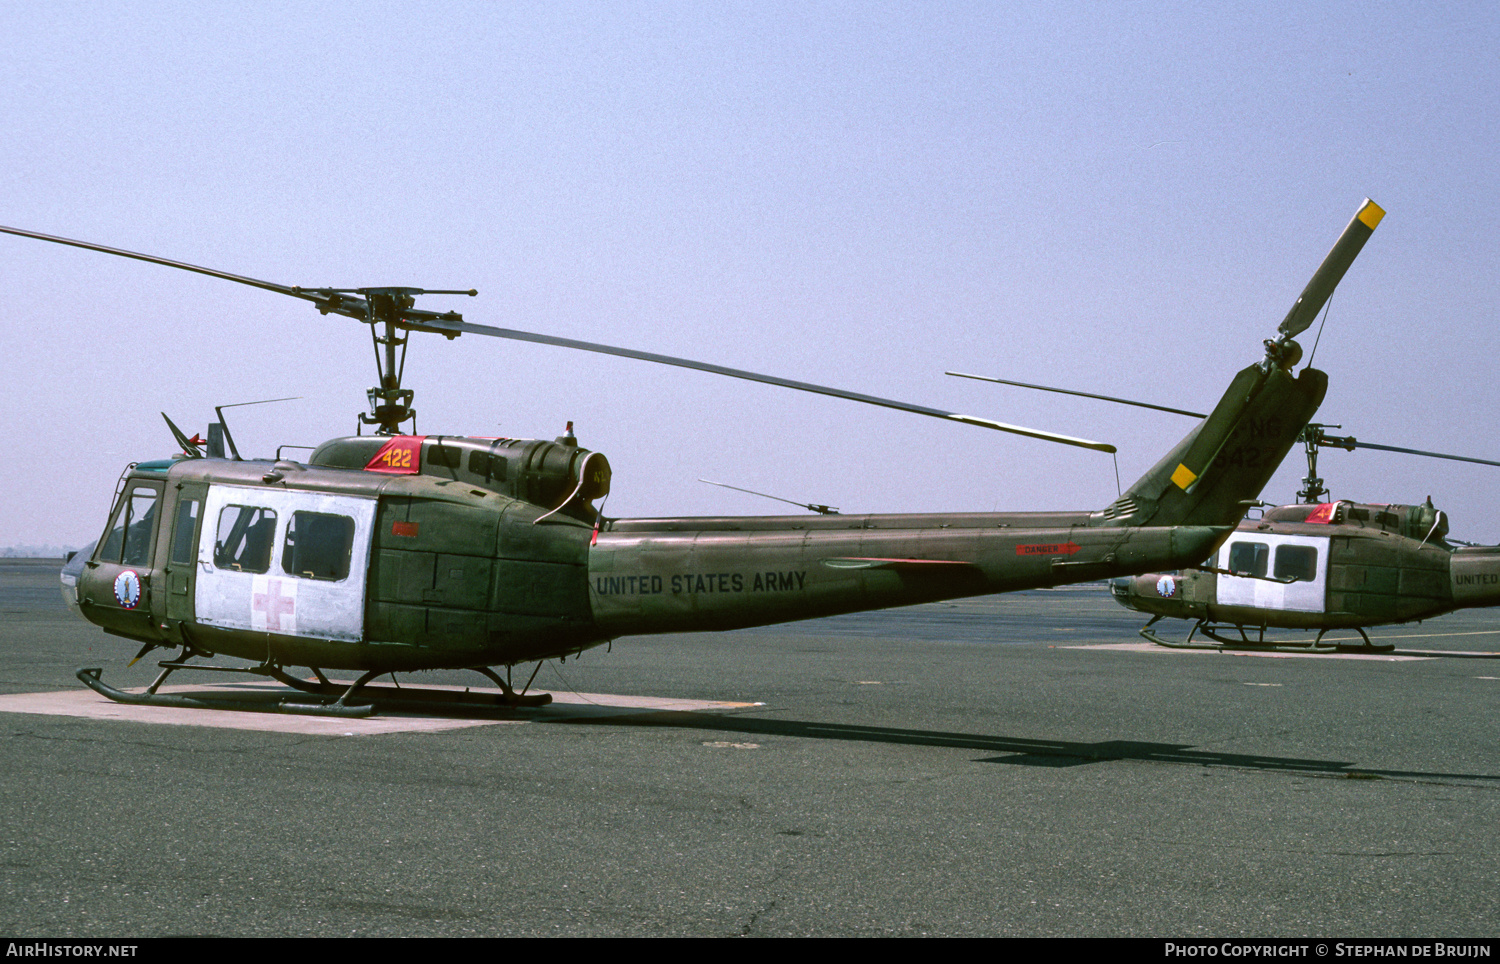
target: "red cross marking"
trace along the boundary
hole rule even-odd
[[[269,579],[267,593],[253,593],[252,610],[266,612],[267,631],[281,631],[281,615],[293,615],[295,607],[295,598],[281,595],[281,580]]]

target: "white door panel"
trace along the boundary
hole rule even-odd
[[[1220,551],[1218,568],[1249,572],[1262,576],[1298,576],[1295,582],[1282,583],[1263,578],[1218,574],[1215,598],[1220,605],[1246,606],[1284,611],[1321,612],[1326,611],[1326,582],[1330,541],[1328,537],[1278,535],[1266,533],[1235,533]]]
[[[356,642],[362,640],[366,584],[376,499],[266,488],[212,485],[207,496],[198,550],[195,604],[199,623],[267,633]]]

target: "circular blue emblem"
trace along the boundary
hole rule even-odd
[[[127,609],[134,609],[139,603],[141,596],[141,585],[139,575],[134,570],[125,570],[116,577],[113,586],[114,596],[121,607]]]
[[[1176,592],[1176,587],[1175,580],[1171,575],[1161,576],[1156,585],[1156,588],[1159,595],[1165,598],[1170,598],[1174,596]]]

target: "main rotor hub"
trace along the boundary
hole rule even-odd
[[[349,292],[363,296],[365,307],[365,322],[370,326],[380,384],[367,390],[370,412],[358,415],[360,425],[377,425],[376,435],[398,435],[404,422],[411,421],[415,432],[415,410],[411,404],[415,392],[401,387],[408,336],[403,333],[412,321],[408,316],[419,294],[477,294],[473,291],[432,291],[409,287],[356,288]],[[460,321],[461,316],[449,311],[443,318]],[[456,337],[458,332],[443,332],[450,337]],[[341,293],[328,288],[329,295]],[[417,312],[425,317],[429,312]]]

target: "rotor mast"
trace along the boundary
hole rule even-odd
[[[1320,446],[1330,443],[1331,439],[1322,432],[1326,428],[1341,428],[1341,425],[1326,425],[1315,423],[1308,423],[1300,436],[1300,441],[1304,444],[1308,468],[1307,474],[1303,479],[1303,487],[1298,493],[1299,502],[1303,504],[1319,504],[1330,494],[1324,485],[1324,480],[1318,476],[1317,467],[1318,450]]]
[[[437,331],[451,340],[462,334],[461,330],[426,327],[433,322],[461,323],[463,317],[454,311],[440,314],[413,309],[417,295],[431,294],[475,296],[476,290],[438,290],[409,287],[373,287],[354,289],[292,289],[300,296],[317,295],[316,305],[322,314],[335,313],[357,318],[370,326],[379,383],[366,391],[371,412],[358,414],[360,425],[376,425],[376,435],[398,435],[404,422],[411,421],[415,430],[414,391],[402,387],[409,329]]]
[[[1352,452],[1358,449],[1368,449],[1500,467],[1500,461],[1420,450],[1361,441],[1353,436],[1335,436],[1327,434],[1323,429],[1343,427],[1339,425],[1308,423],[1300,437],[1307,451],[1308,475],[1303,479],[1304,487],[1298,494],[1300,500],[1309,504],[1317,503],[1327,498],[1329,492],[1323,485],[1323,480],[1317,476],[1317,460],[1318,450],[1323,447],[1333,447]]]
[[[397,323],[403,311],[413,306],[417,289],[398,288],[362,289],[366,301],[371,335],[376,357],[378,384],[367,390],[371,413],[359,413],[359,420],[361,425],[378,425],[376,435],[399,435],[400,424],[411,419],[415,431],[415,410],[411,405],[415,391],[401,388],[408,336],[399,330]]]

